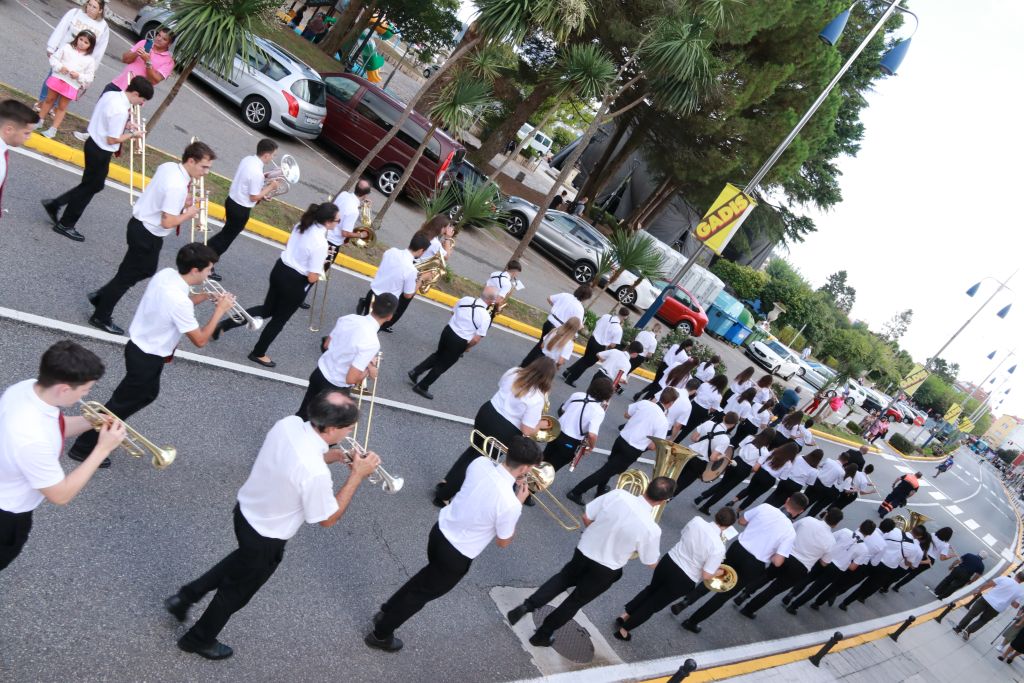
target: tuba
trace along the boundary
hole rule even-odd
[[[280,163],[272,161],[273,168],[263,175],[266,181],[265,187],[271,181],[277,180],[278,184],[278,188],[269,193],[265,197],[265,201],[285,194],[290,191],[291,187],[299,182],[300,178],[300,169],[297,161],[293,156],[286,154],[281,157]]]
[[[124,422],[126,435],[120,446],[124,450],[132,457],[140,458],[146,453],[150,453],[152,457],[152,464],[156,469],[161,470],[169,466],[176,458],[176,449],[170,446],[158,447]],[[102,404],[96,401],[85,401],[80,400],[79,404],[84,418],[97,430],[101,429],[104,424],[110,419],[123,422]]]
[[[664,438],[648,437],[655,444],[656,456],[652,474],[649,478],[642,470],[634,468],[622,473],[617,480],[616,488],[625,489],[637,496],[642,495],[653,478],[661,477],[678,478],[686,464],[697,455],[693,450]],[[665,505],[660,505],[652,509],[653,520],[659,522],[664,510]]]
[[[899,515],[892,516],[897,528],[905,532],[909,532],[917,526],[931,520],[928,516],[908,508],[908,512],[909,518]]]
[[[443,248],[435,254],[421,263],[416,264],[416,268],[419,273],[417,284],[417,292],[421,295],[426,295],[430,290],[447,272],[447,267]]]

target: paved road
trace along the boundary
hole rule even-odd
[[[489,592],[492,587],[534,588],[568,559],[577,535],[560,530],[537,509],[528,510],[512,548],[484,552],[459,588],[402,629],[408,650],[394,657],[367,651],[359,641],[374,607],[423,563],[425,538],[437,515],[429,500],[431,486],[466,442],[466,420],[492,392],[500,373],[524,355],[531,342],[498,329],[437,384],[433,403],[411,393],[403,372],[432,349],[446,317],[435,305],[417,300],[393,335],[385,335],[380,396],[402,405],[376,409],[373,444],[393,472],[406,478],[405,491],[382,502],[379,491],[361,491],[348,517],[336,529],[304,528],[292,543],[280,572],[223,634],[239,655],[227,663],[211,664],[178,653],[172,642],[181,629],[160,610],[160,599],[231,549],[230,506],[269,425],[296,408],[302,389],[297,385],[315,365],[317,338],[297,315],[270,350],[280,366],[265,378],[209,364],[227,360],[245,365],[253,335],[238,329],[197,354],[208,363],[180,359],[166,371],[161,399],[131,422],[155,442],[175,444],[181,456],[171,469],[157,474],[144,463],[118,461],[114,469],[101,473],[70,508],[41,507],[30,547],[12,568],[0,575],[0,667],[11,680],[151,680],[326,679],[343,666],[346,680],[370,680],[384,676],[420,680],[424,670],[465,680],[509,680],[538,674],[532,651],[506,625]],[[127,206],[123,192],[108,188],[93,204],[81,224],[87,242],[74,245],[50,231],[38,206],[40,187],[61,187],[74,181],[74,172],[19,153],[4,204],[11,210],[0,233],[0,306],[52,318],[44,329],[0,318],[0,387],[32,375],[41,350],[65,334],[49,326],[82,325],[89,311],[83,294],[109,277],[121,255]],[[797,621],[771,607],[754,623],[724,609],[698,638],[677,628],[669,614],[660,615],[629,644],[610,640],[611,620],[649,577],[649,569],[631,565],[619,584],[584,610],[602,657],[632,661],[828,628],[923,604],[931,599],[923,587],[939,579],[925,576],[899,594],[842,612],[808,613]],[[954,526],[954,546],[961,552],[990,547],[996,554],[1013,542],[1015,528],[991,469],[966,456],[957,471],[925,486],[914,505],[940,525]],[[220,267],[225,285],[246,303],[259,301],[280,246],[247,237],[240,239]],[[348,312],[367,287],[364,279],[340,271],[332,275],[331,316]],[[663,519],[665,550],[691,515],[696,486],[671,503]],[[109,374],[94,393],[104,401],[123,370],[119,345],[93,339],[87,342],[108,362]],[[875,456],[875,481],[884,486],[910,467],[893,456]],[[593,456],[576,475],[561,476],[554,489],[560,495],[601,461]],[[608,448],[625,401],[616,398],[600,446]],[[133,290],[117,310],[116,319],[126,325],[142,292]],[[878,500],[858,503],[848,510],[851,525],[873,514]],[[168,266],[181,239],[169,237],[161,261]],[[556,406],[571,390],[558,382],[551,401]],[[544,667],[545,674],[571,665],[566,659]],[[844,448],[824,442],[831,457]]]

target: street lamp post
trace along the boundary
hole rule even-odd
[[[935,354],[929,358],[925,365],[926,369],[930,369],[932,364],[945,350],[970,324],[993,299],[1002,291],[1009,288],[1007,284],[1018,271],[1016,270],[1004,281],[994,280],[999,285],[996,289],[967,320],[941,347]],[[980,281],[969,288],[966,293],[971,297],[976,295],[981,285]],[[1005,318],[1009,312],[1012,304],[1008,304],[997,312],[997,316],[1001,318]]]

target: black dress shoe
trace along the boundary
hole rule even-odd
[[[566,379],[565,382],[567,385],[573,388],[577,388],[576,387],[575,383]]]
[[[410,370],[407,374],[408,377],[413,384],[418,384],[418,375],[414,370]]]
[[[514,625],[524,617],[524,616],[532,611],[524,602],[506,613],[509,624]]]
[[[394,332],[393,328],[389,327],[383,327],[379,330],[382,332],[390,334],[393,334]]]
[[[623,636],[620,629],[616,629],[613,633],[614,637],[619,640],[628,642],[632,640],[631,634],[627,632],[626,636]]]
[[[679,625],[684,629],[696,634],[700,633],[702,629],[698,624],[693,623],[689,620],[685,620]]]
[[[67,453],[68,458],[77,462],[83,462],[88,456],[88,454],[82,454],[72,450]],[[111,464],[110,458],[108,457],[103,460],[99,466],[102,469],[110,468]]]
[[[271,368],[276,367],[276,363],[272,360],[266,361],[261,358],[254,353],[250,353],[247,357],[250,361],[254,362],[264,367]]]
[[[417,394],[429,400],[433,400],[433,396],[430,392],[419,385],[414,383],[412,390]]]
[[[383,639],[377,637],[372,630],[364,637],[364,643],[370,647],[391,653],[400,651],[404,645],[401,640],[393,635]]]
[[[165,608],[177,621],[182,622],[186,619],[192,603],[188,602],[181,597],[179,592],[163,600]]]
[[[672,605],[670,609],[673,615],[678,615],[689,606],[689,602],[684,599]]]
[[[447,506],[448,502],[438,496],[434,496],[432,500],[433,505],[439,508],[443,508]]]
[[[788,605],[792,599],[791,595],[788,594],[783,597],[781,601],[783,605]]]
[[[59,220],[58,214],[59,205],[52,200],[44,200],[41,200],[42,206],[55,225]]]
[[[844,611],[844,612],[848,610],[848,605],[844,602],[845,603],[840,603],[839,608],[840,610]]]
[[[85,242],[85,237],[74,228],[64,226],[58,222],[52,227],[53,231],[66,237],[76,242]]]
[[[548,634],[537,631],[529,639],[530,644],[537,647],[551,647],[554,642],[554,638],[553,634]]]
[[[706,506],[698,508],[698,512],[702,514],[702,515],[709,516],[711,515],[711,510],[707,507]]]
[[[215,270],[211,270],[211,272],[209,276],[209,279],[219,282],[223,279],[221,275],[217,274]]]
[[[525,499],[523,504],[526,506],[536,506],[536,501],[535,501],[533,496],[531,495]]]
[[[211,660],[221,660],[232,656],[233,652],[232,648],[218,641],[208,645],[200,645],[195,643],[186,635],[179,639],[177,643],[178,647],[185,652],[194,653]]]
[[[748,618],[752,620],[756,618],[756,614],[744,608],[744,609],[739,610],[739,613]]]
[[[789,606],[785,606],[785,611],[792,615],[796,616],[798,614],[798,610],[795,608]],[[816,608],[812,603],[812,609],[816,609]]]
[[[303,310],[307,310],[311,308],[311,306],[308,302],[304,301],[299,305],[299,308]]]
[[[88,323],[94,327],[114,335],[124,335],[125,331],[111,321],[102,321],[94,315],[89,318]]]
[[[580,506],[585,506],[586,504],[581,495],[578,493],[571,491],[566,494],[566,498],[576,504]]]
[[[99,291],[98,290],[87,293],[87,299],[90,304],[95,307],[97,304],[99,296]]]
[[[820,611],[821,604],[820,604],[816,602],[810,605],[811,609],[816,611]]]

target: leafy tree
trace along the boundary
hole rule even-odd
[[[893,316],[884,326],[882,336],[887,340],[893,342],[897,342],[906,332],[911,324],[913,313],[912,309],[907,309]]]
[[[940,358],[935,358],[931,361],[930,370],[935,374],[942,378],[946,383],[951,384],[956,382],[959,371],[959,365],[956,363],[950,363],[944,359]]]
[[[828,277],[825,285],[819,289],[829,295],[835,303],[838,308],[848,314],[854,305],[856,297],[856,289],[847,283],[848,275],[846,270],[841,270],[832,274]]]
[[[712,266],[710,270],[728,284],[738,298],[746,300],[755,300],[760,298],[769,281],[769,277],[766,273],[749,267],[736,264],[726,259],[719,259]]]

